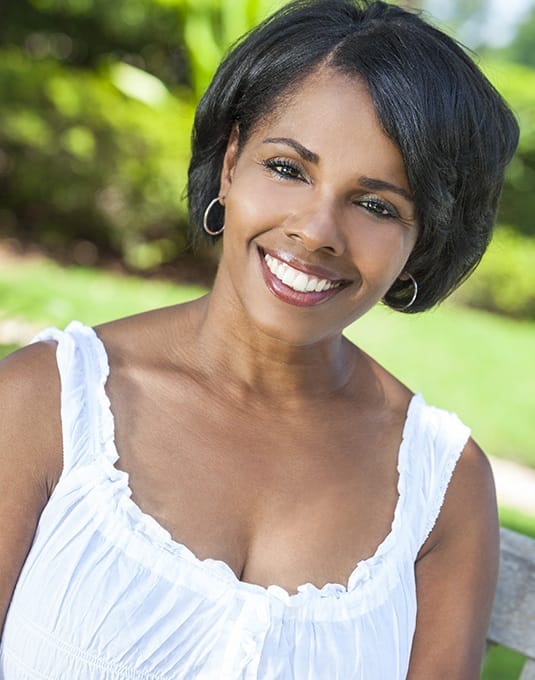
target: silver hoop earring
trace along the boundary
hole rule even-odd
[[[403,306],[398,308],[399,312],[405,310],[411,307],[415,301],[417,297],[418,293],[418,285],[416,280],[410,272],[405,272],[411,281],[413,285],[413,294],[410,300],[407,304]]]
[[[224,231],[225,225],[216,230],[210,229],[208,225],[208,219],[209,213],[212,208],[216,203],[220,201],[220,198],[225,198],[218,196],[210,202],[205,211],[203,217],[203,228],[208,235],[212,236],[216,236],[220,234]]]

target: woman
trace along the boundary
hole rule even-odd
[[[197,301],[89,328],[73,322],[65,332],[49,330],[3,362],[2,373],[0,607],[4,628],[0,660],[3,678],[216,678],[476,680],[498,571],[498,530],[493,482],[487,459],[456,416],[432,407],[341,335],[344,328],[381,300],[399,311],[419,312],[442,300],[475,266],[489,241],[505,167],[514,152],[518,131],[512,114],[474,64],[452,40],[403,9],[377,2],[323,0],[291,3],[246,38],[224,61],[198,108],[188,189],[193,221],[224,244],[213,292]]]

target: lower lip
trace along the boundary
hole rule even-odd
[[[271,293],[284,302],[297,306],[306,307],[315,306],[321,304],[330,299],[344,288],[343,284],[339,286],[325,291],[317,292],[298,292],[286,285],[275,276],[268,267],[263,254],[259,252],[264,280]]]

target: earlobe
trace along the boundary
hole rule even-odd
[[[238,158],[239,136],[239,130],[238,125],[235,125],[232,130],[227,146],[223,161],[220,183],[220,188],[219,195],[226,196],[232,183],[236,163]]]

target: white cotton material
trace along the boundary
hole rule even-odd
[[[347,584],[301,585],[294,596],[277,586],[264,587],[241,582],[224,562],[210,559],[200,560],[132,501],[127,474],[114,466],[119,457],[114,442],[114,421],[105,387],[109,370],[106,350],[92,328],[73,321],[64,332],[49,328],[34,340],[57,340],[57,359],[60,376],[64,466],[61,478],[41,516],[33,543],[24,565],[9,608],[0,647],[0,679],[9,680],[403,680],[407,674],[417,610],[414,564],[419,550],[437,519],[453,470],[470,433],[454,414],[426,405],[420,394],[413,397],[408,410],[398,460],[398,498],[391,530],[371,558],[358,562]]]

